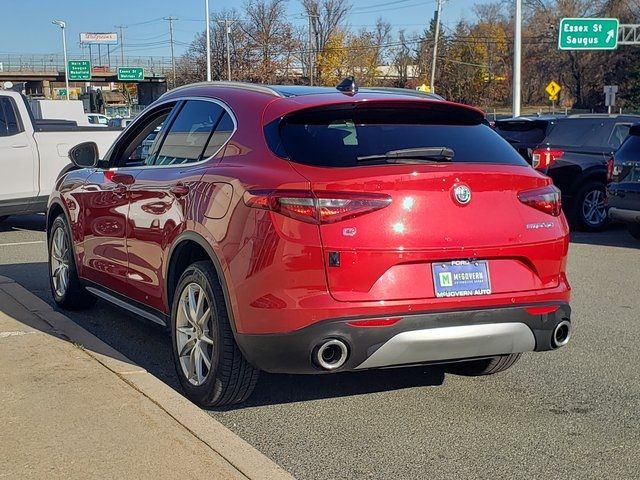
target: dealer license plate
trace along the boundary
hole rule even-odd
[[[437,298],[448,297],[487,295],[491,294],[491,288],[488,265],[488,261],[451,261],[453,262],[435,263],[432,266],[435,294]]]

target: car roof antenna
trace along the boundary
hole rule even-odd
[[[349,94],[353,94],[357,93],[358,89],[354,76],[350,76],[343,79],[336,87],[337,90],[343,93]]]

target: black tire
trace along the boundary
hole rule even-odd
[[[595,194],[604,201],[606,197],[606,187],[604,183],[596,180],[591,180],[578,189],[574,197],[570,208],[568,212],[568,220],[573,228],[582,231],[595,232],[604,230],[609,225],[609,220],[604,203],[596,207],[597,213],[597,217],[588,217],[589,207],[589,202]],[[604,210],[604,216],[601,215]]]
[[[628,231],[636,240],[640,240],[640,224],[636,223],[627,223],[626,227]]]
[[[515,364],[521,356],[521,353],[516,353],[484,359],[452,364],[447,367],[447,372],[464,376],[478,376],[491,375],[506,370]]]
[[[65,309],[70,310],[80,310],[88,308],[94,305],[97,299],[94,295],[87,291],[81,283],[77,274],[73,249],[69,227],[64,215],[60,214],[53,222],[49,231],[48,238],[48,274],[51,291],[56,304]],[[52,265],[53,240],[57,230],[62,230],[67,242],[68,247],[64,255],[68,263],[68,285],[63,292],[58,292],[54,283]]]
[[[179,380],[188,398],[202,407],[217,407],[244,402],[253,391],[260,372],[245,360],[235,341],[222,289],[216,271],[210,261],[199,261],[189,266],[180,277],[172,303],[171,318],[171,334],[174,363]],[[210,366],[201,384],[192,384],[181,363],[178,348],[177,332],[178,310],[181,306],[181,299],[186,289],[195,282],[206,293],[205,300],[212,313],[206,322],[207,334],[213,341],[210,357]]]

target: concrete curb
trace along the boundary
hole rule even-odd
[[[292,476],[226,427],[148,372],[62,314],[56,311],[48,304],[8,277],[0,276],[0,291],[8,295],[30,312],[46,323],[59,335],[69,341],[84,347],[84,352],[118,376],[130,386],[148,398],[197,438],[221,456],[249,479],[262,480],[293,480]]]

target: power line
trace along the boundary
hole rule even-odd
[[[398,4],[405,3],[412,0],[394,0],[396,1],[391,1],[372,5],[360,7],[357,7],[351,11],[360,11],[374,9],[387,6],[396,5]]]

